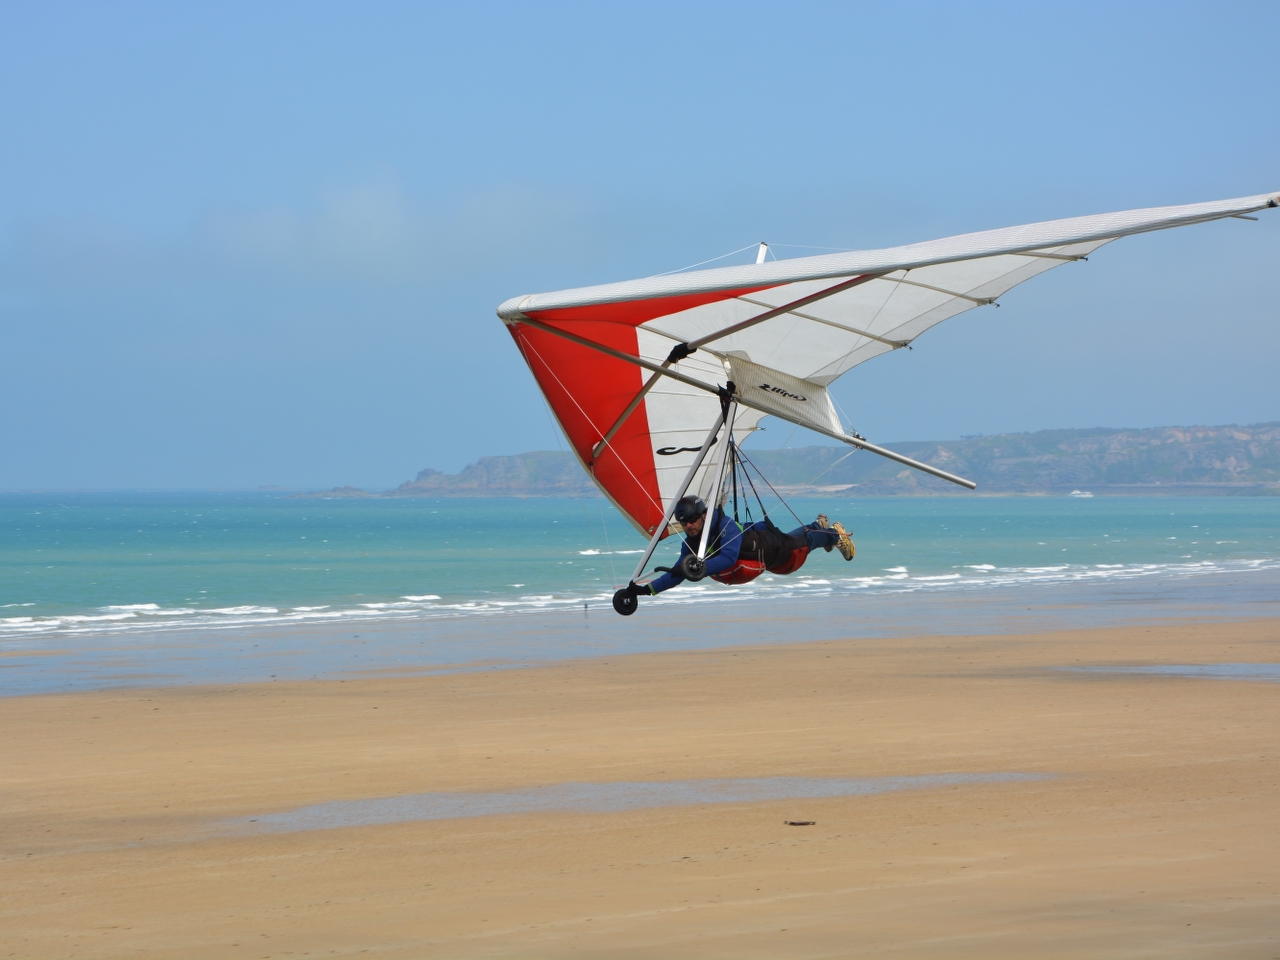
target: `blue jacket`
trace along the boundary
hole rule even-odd
[[[764,529],[765,523],[759,522],[743,526],[724,514],[718,507],[712,515],[712,531],[709,541],[706,569],[708,576],[725,573],[738,562],[743,533],[746,529],[755,528]],[[666,572],[648,584],[651,592],[657,594],[684,582],[685,578],[673,572]],[[700,539],[700,535],[691,538],[687,536],[681,546],[680,559],[695,553]]]

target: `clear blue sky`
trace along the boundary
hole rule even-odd
[[[649,275],[760,241],[867,249],[1043,219],[1279,190],[1280,3],[822,4],[35,3],[4,2],[0,19],[0,489],[395,485],[427,466],[453,471],[482,455],[556,448],[541,399],[493,308],[511,295]],[[1124,240],[1010,293],[1001,308],[970,312],[846,376],[834,392],[858,429],[877,442],[1064,427],[1250,422],[1280,419],[1280,214]],[[791,428],[775,425],[766,436],[780,444]]]

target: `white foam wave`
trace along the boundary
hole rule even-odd
[[[0,639],[48,635],[104,634],[181,629],[207,629],[339,621],[378,622],[580,608],[585,602],[590,608],[608,608],[614,585],[572,592],[520,594],[520,585],[512,585],[512,593],[445,602],[437,595],[413,595],[394,600],[341,605],[301,606],[282,609],[264,605],[244,605],[214,608],[165,607],[155,604],[121,604],[99,608],[94,612],[48,616],[28,615],[0,618]],[[823,578],[766,575],[749,584],[729,587],[707,581],[685,585],[664,595],[662,603],[700,603],[735,600],[850,595],[868,593],[910,593],[928,591],[960,591],[1034,584],[1092,583],[1150,578],[1176,579],[1230,573],[1280,569],[1280,557],[1248,560],[1128,564],[1092,564],[1008,567],[981,564],[953,567],[951,573],[910,576],[906,567],[889,568],[879,573]]]

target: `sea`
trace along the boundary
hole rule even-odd
[[[858,547],[854,562],[817,551],[796,575],[762,577],[749,585],[687,584],[648,602],[630,619],[612,613],[610,595],[631,577],[646,541],[604,499],[317,499],[270,492],[103,493],[0,493],[0,695],[148,682],[218,682],[406,669],[499,668],[557,658],[747,642],[751,623],[782,623],[757,640],[918,631],[975,632],[1043,625],[1050,610],[1076,610],[1069,625],[1206,615],[1274,615],[1280,612],[1280,497],[1089,496],[1083,491],[1073,496],[975,496],[797,499],[771,505],[770,516],[785,531],[824,513],[848,526]],[[677,544],[669,537],[652,563],[671,564]],[[352,665],[346,651],[355,640],[361,649]]]

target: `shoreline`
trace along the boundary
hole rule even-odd
[[[635,653],[719,648],[749,642],[766,644],[790,639],[876,639],[911,635],[1000,634],[1168,622],[1190,618],[1228,620],[1280,617],[1280,566],[1241,571],[1079,582],[926,589],[915,592],[816,593],[808,597],[750,597],[725,589],[643,602],[634,617],[619,617],[604,598],[586,607],[415,618],[287,622],[242,626],[176,627],[133,632],[35,635],[0,643],[0,698],[60,691],[219,683],[241,683],[503,669]]]
[[[1280,617],[1013,634],[834,639],[599,656],[510,671],[107,690],[0,698],[6,824],[0,890],[9,949],[17,957],[346,955],[369,951],[390,957],[819,957],[831,955],[1014,958],[1053,955],[1271,958],[1280,898],[1280,839],[1274,831],[1280,684],[1270,681],[1061,671],[1063,666],[1280,662]],[[537,810],[455,819],[337,824],[254,834],[227,824],[324,805],[423,795],[503,795],[560,784],[666,784],[740,778],[920,778],[909,790],[611,810]]]

